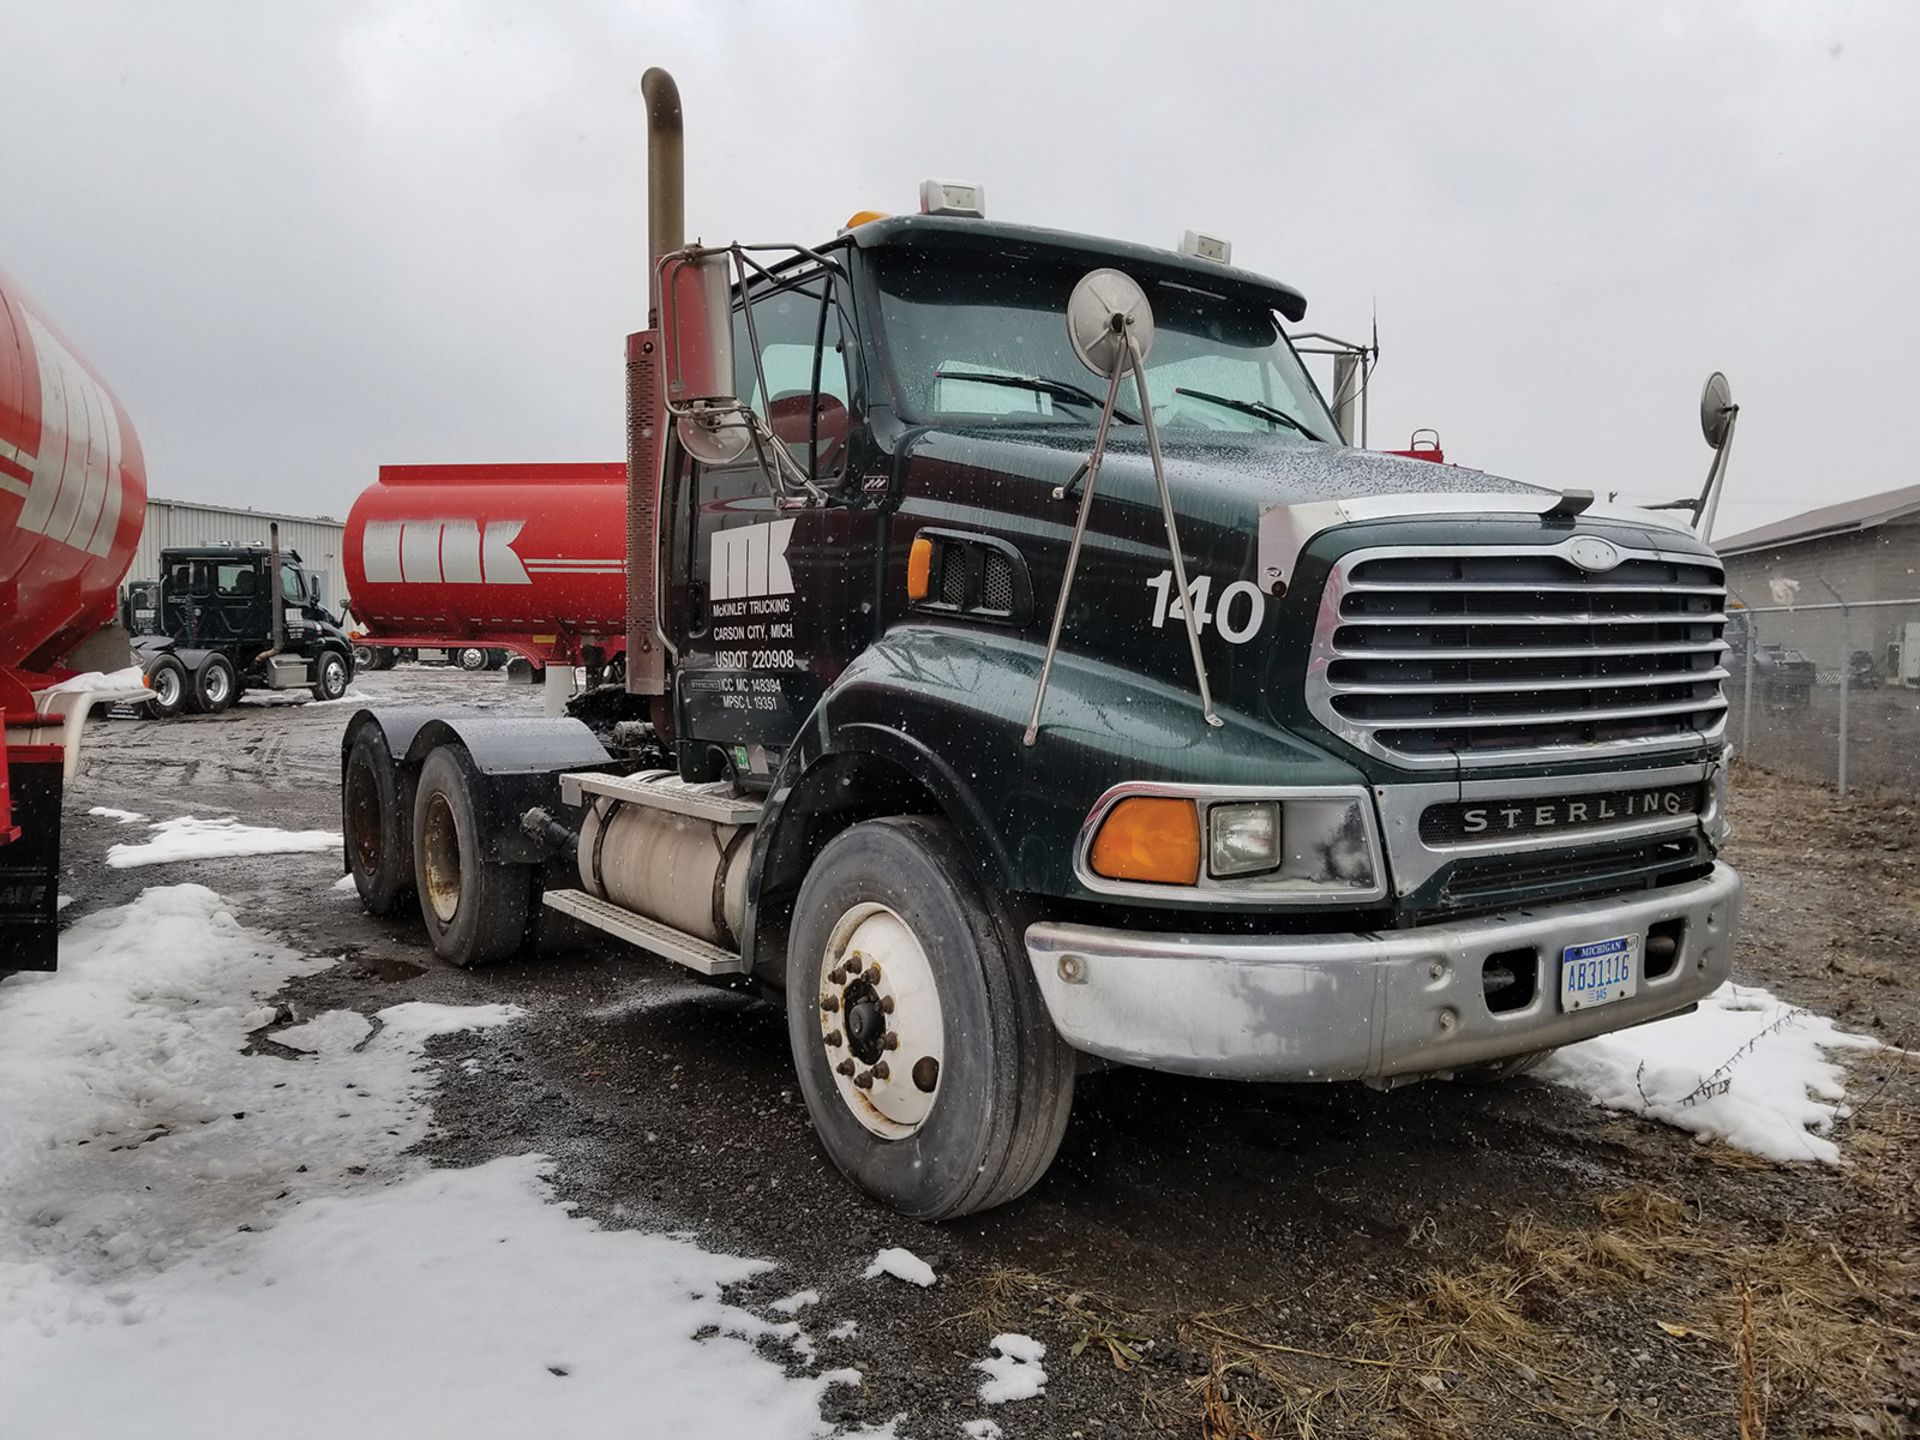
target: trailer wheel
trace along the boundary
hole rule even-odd
[[[147,679],[152,698],[145,703],[145,714],[150,718],[162,719],[176,717],[185,706],[189,692],[189,683],[185,668],[175,656],[162,655],[151,664],[147,672]]]
[[[1075,1057],[1052,1028],[1015,928],[993,896],[975,881],[969,856],[945,822],[925,817],[897,817],[854,825],[827,844],[801,885],[789,947],[786,978],[788,1027],[799,1083],[823,1147],[838,1169],[874,1197],[914,1218],[941,1221],[1015,1199],[1041,1177],[1058,1149],[1071,1106]]]
[[[348,866],[365,910],[380,917],[394,914],[415,894],[414,869],[410,840],[411,795],[406,793],[383,732],[374,724],[364,724],[357,733],[347,755],[342,778],[342,817]]]
[[[349,681],[346,659],[337,651],[328,650],[321,653],[314,662],[315,681],[311,688],[316,700],[327,701],[339,699],[345,694]]]
[[[483,648],[470,646],[459,649],[456,653],[456,662],[463,671],[476,672],[486,669],[488,652]]]
[[[379,650],[369,645],[355,644],[353,650],[356,668],[365,671],[381,668],[379,661]]]
[[[218,714],[228,709],[235,702],[237,689],[234,668],[225,656],[216,652],[208,655],[193,678],[193,701],[195,710],[205,713]]]
[[[501,959],[518,951],[526,937],[531,905],[531,867],[485,861],[479,853],[479,827],[473,797],[479,778],[465,749],[447,744],[430,752],[419,774],[412,812],[413,871],[422,914],[436,955],[464,968]]]

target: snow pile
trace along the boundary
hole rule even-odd
[[[1002,1333],[991,1340],[994,1355],[973,1365],[987,1377],[980,1386],[979,1395],[983,1404],[993,1405],[1037,1397],[1044,1392],[1048,1377],[1041,1363],[1045,1354],[1045,1345],[1024,1334]]]
[[[282,1385],[292,1356],[303,1373],[351,1377],[268,1409],[279,1440],[331,1440],[348,1433],[603,1437],[612,1415],[659,1435],[821,1437],[820,1397],[830,1386],[859,1383],[852,1370],[791,1379],[753,1350],[767,1336],[810,1350],[798,1323],[770,1324],[724,1302],[721,1290],[768,1268],[663,1236],[606,1232],[553,1203],[543,1156],[506,1157],[469,1171],[433,1171],[405,1153],[428,1133],[422,1050],[429,1036],[512,1021],[514,1007],[399,1004],[368,1018],[336,1010],[282,1032],[310,1053],[241,1053],[281,1011],[265,1001],[291,979],[325,966],[239,925],[212,890],[181,884],[77,921],[61,938],[61,971],[0,980],[0,1294],[0,1430],[11,1440],[106,1434],[252,1438],[260,1433],[262,1396]]]
[[[52,693],[136,691],[146,689],[144,671],[138,665],[125,667],[114,672],[85,672],[44,688],[39,693]]]
[[[203,819],[186,816],[151,824],[156,837],[142,844],[114,844],[108,851],[107,864],[116,869],[212,858],[324,851],[341,847],[341,833],[316,830],[288,831],[274,827],[245,825],[233,817]]]
[[[998,1423],[990,1419],[976,1419],[965,1422],[962,1426],[962,1433],[969,1440],[1003,1440],[1003,1432]]]
[[[770,1308],[779,1313],[790,1316],[796,1315],[801,1309],[819,1303],[820,1297],[818,1290],[808,1288],[771,1303]]]
[[[911,1252],[902,1248],[894,1247],[881,1249],[863,1273],[863,1278],[872,1279],[884,1274],[923,1288],[932,1286],[937,1278],[932,1267]]]
[[[146,814],[102,806],[90,807],[87,813],[91,816],[112,819],[123,824],[148,820]]]
[[[1775,1161],[1841,1162],[1839,1148],[1829,1137],[1834,1119],[1845,1116],[1845,1069],[1828,1057],[1831,1051],[1879,1048],[1872,1038],[1840,1031],[1830,1019],[1780,1001],[1766,990],[1724,983],[1694,1012],[1565,1047],[1548,1058],[1536,1073],[1544,1079],[1582,1091],[1606,1108],[1640,1114]]]

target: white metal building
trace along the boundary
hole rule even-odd
[[[298,552],[306,569],[323,577],[322,592],[327,608],[338,611],[348,593],[343,558],[344,521],[325,517],[305,517],[182,501],[149,498],[144,528],[128,579],[152,578],[159,574],[160,551],[172,546],[269,544],[269,523],[278,522],[281,548]]]

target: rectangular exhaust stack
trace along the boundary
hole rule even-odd
[[[664,256],[684,247],[683,119],[677,85],[665,70],[649,68],[640,80],[648,124],[649,329],[627,337],[628,524],[627,545],[627,624],[626,687],[629,694],[664,696],[667,691],[665,646],[658,622],[659,507],[666,436],[660,349],[659,264]]]

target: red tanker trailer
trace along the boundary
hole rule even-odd
[[[378,480],[356,499],[347,517],[345,559],[352,611],[361,628],[353,637],[357,645],[454,650],[470,646],[515,651],[541,667],[585,665],[593,682],[625,665],[626,465],[615,462],[558,464],[397,465],[381,467]]]
[[[77,680],[78,672],[117,671],[131,663],[125,636],[113,631],[117,589],[133,558],[147,508],[144,464],[136,434],[113,393],[9,277],[0,271],[0,717],[4,717],[5,745],[0,764],[0,970],[51,969],[55,961],[60,816],[63,782],[73,772],[81,727],[93,703],[145,692],[135,683],[104,688]]]

